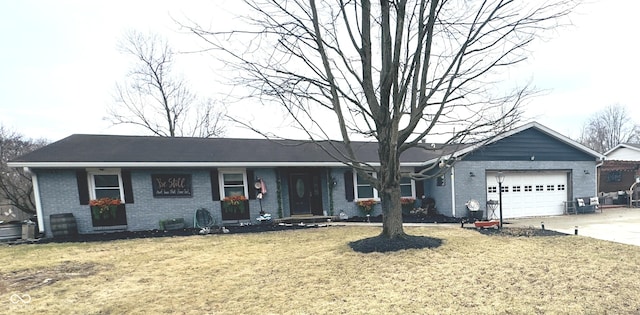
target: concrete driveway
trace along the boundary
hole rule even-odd
[[[578,226],[578,235],[616,242],[626,244],[640,246],[640,208],[611,208],[609,209],[604,209],[602,213],[598,212],[591,214],[565,215],[559,216],[540,217],[511,219],[505,220],[505,226],[510,226],[533,227],[540,228],[543,221],[546,230],[548,229],[568,234],[574,234],[575,227]]]

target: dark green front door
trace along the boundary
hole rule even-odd
[[[321,185],[321,179],[320,172],[316,170],[308,170],[304,170],[294,171],[289,174],[289,198],[291,215],[323,215]]]

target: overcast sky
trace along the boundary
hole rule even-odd
[[[64,1],[0,0],[0,37],[2,44],[0,51],[0,123],[30,138],[44,138],[54,141],[75,133],[106,134],[142,134],[143,130],[121,126],[111,126],[103,120],[108,105],[113,104],[114,84],[124,78],[130,63],[117,49],[117,43],[125,31],[132,29],[162,33],[176,49],[191,49],[201,44],[194,36],[181,33],[172,18],[183,21],[189,18],[206,25],[210,23],[231,23],[230,15],[224,11],[236,1],[162,1],[156,0]],[[528,102],[525,115],[569,137],[577,137],[581,127],[590,115],[608,105],[619,103],[627,106],[634,121],[640,122],[640,108],[636,95],[640,65],[636,48],[637,29],[636,20],[640,2],[627,0],[600,0],[583,5],[571,18],[575,26],[559,29],[550,39],[531,45],[532,57],[517,69],[519,77],[531,78],[533,85],[548,92]],[[188,59],[182,59],[179,71],[202,96],[215,96],[215,73],[205,57],[190,55]],[[249,110],[260,125],[275,128],[280,112],[257,108]],[[227,131],[227,137],[257,137],[248,131],[230,126]],[[232,112],[247,112],[247,108],[231,108]]]

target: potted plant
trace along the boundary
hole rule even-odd
[[[248,219],[249,217],[248,201],[246,197],[242,195],[235,195],[226,197],[221,201],[222,205],[222,216],[223,220],[235,220]]]
[[[185,227],[185,223],[183,218],[177,218],[173,219],[161,220],[159,224],[161,229],[166,231],[171,230],[175,230],[182,229]]]
[[[89,204],[94,218],[98,220],[102,220],[115,219],[117,216],[117,207],[121,204],[121,200],[107,197],[102,198],[90,200]]]
[[[373,210],[374,205],[378,203],[378,201],[374,199],[362,199],[357,201],[356,202],[356,203],[360,210],[366,215],[370,215]]]
[[[411,212],[409,211],[413,210],[415,202],[415,198],[411,197],[402,197],[400,200],[402,209],[405,214]]]

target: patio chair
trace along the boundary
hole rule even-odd
[[[200,228],[202,233],[206,232],[207,233],[209,232],[211,227],[214,225],[215,221],[212,216],[208,210],[204,208],[201,208],[196,210],[194,217],[194,227],[196,228]]]

